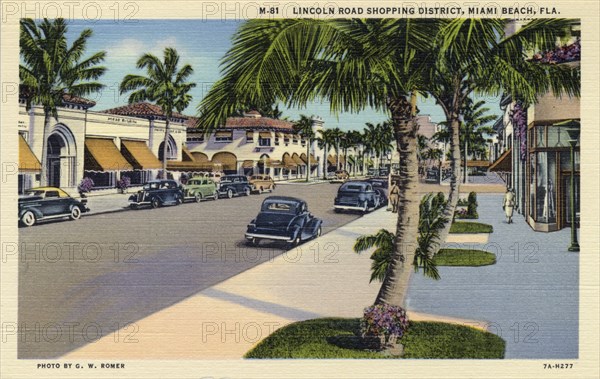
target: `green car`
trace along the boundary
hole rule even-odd
[[[217,186],[215,182],[209,178],[205,177],[191,177],[183,187],[184,193],[184,200],[194,200],[197,202],[210,198],[215,200],[218,199],[218,193]]]

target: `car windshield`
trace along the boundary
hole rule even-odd
[[[358,192],[362,191],[365,187],[364,185],[360,184],[344,184],[340,189],[340,191],[354,192]]]
[[[199,180],[190,180],[188,183],[188,184],[193,185],[200,185],[201,183],[201,181]]]
[[[153,182],[149,183],[146,183],[143,187],[143,189],[147,190],[150,189],[158,189],[159,187],[159,183],[157,182]]]
[[[297,213],[298,204],[287,202],[276,202],[270,201],[264,203],[262,207],[262,211],[273,212],[289,213],[293,214]]]
[[[234,180],[234,178],[233,177],[229,177],[223,176],[225,177],[221,177],[220,181],[223,183],[233,182]]]

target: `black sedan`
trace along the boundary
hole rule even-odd
[[[372,184],[364,181],[349,181],[340,186],[338,193],[334,201],[334,209],[337,213],[343,210],[353,210],[360,211],[364,213],[375,209],[379,207],[381,201],[379,193],[373,189]]]
[[[305,201],[294,197],[272,196],[266,198],[263,202],[258,216],[249,223],[245,236],[248,242],[252,244],[256,244],[263,239],[267,240],[284,241],[293,245],[297,245],[306,240],[320,236],[322,232],[322,221],[309,213],[307,205]]]
[[[129,198],[130,208],[137,209],[139,206],[148,205],[154,208],[165,205],[180,205],[183,201],[183,187],[173,180],[154,180],[146,183],[138,193],[130,196]]]
[[[30,189],[25,191],[24,195],[20,196],[18,200],[18,212],[19,222],[25,226],[33,226],[36,222],[51,219],[68,218],[72,220],[76,220],[80,218],[82,213],[89,211],[86,205],[87,200],[83,199],[80,201],[71,197],[64,191],[59,188],[53,187],[39,187]]]
[[[380,205],[387,205],[388,201],[389,183],[388,178],[369,178],[364,181],[370,183],[375,191],[379,193],[380,199]]]

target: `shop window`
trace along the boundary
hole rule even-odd
[[[546,147],[546,132],[545,134],[546,127],[543,125],[539,125],[535,127],[536,139],[536,147]]]
[[[556,222],[556,154],[553,152],[539,152],[537,155],[537,185],[535,193],[536,221],[546,223],[552,223]]]
[[[570,151],[561,151],[560,154],[560,170],[564,172],[565,171],[571,171],[571,164]],[[575,151],[575,170],[578,171],[580,170],[580,153],[579,151]]]
[[[530,158],[529,171],[530,169],[529,178],[529,204],[528,215],[533,218],[535,218],[535,186],[536,172],[535,153],[530,154]]]
[[[260,137],[259,140],[259,146],[271,146],[271,139],[269,138],[264,138]]]
[[[547,131],[548,147],[569,147],[568,138],[569,138],[565,128],[561,128],[560,126],[550,126]]]

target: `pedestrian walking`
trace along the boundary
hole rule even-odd
[[[390,189],[389,200],[390,205],[391,204],[393,213],[397,213],[398,209],[399,197],[399,188],[395,181],[393,181]]]
[[[509,187],[508,187],[503,199],[503,204],[502,206],[506,216],[506,221],[509,225],[510,224],[512,223],[512,219],[515,203],[515,195],[511,188]]]

